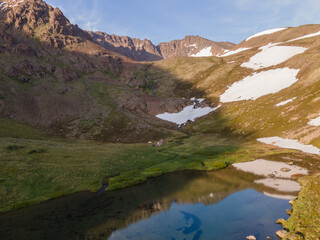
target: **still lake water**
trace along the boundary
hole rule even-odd
[[[82,192],[60,198],[13,212],[0,215],[0,239],[108,239],[112,240],[135,239],[203,240],[207,239],[228,240],[244,239],[249,235],[253,235],[260,239],[265,239],[269,236],[276,240],[275,231],[283,228],[275,223],[278,218],[287,218],[286,209],[290,208],[288,201],[280,198],[288,194],[253,182],[260,177],[229,168],[228,169],[212,172],[181,172],[168,174],[148,181],[143,184],[119,191],[107,192],[100,195],[96,193]],[[298,193],[290,193],[291,196]]]

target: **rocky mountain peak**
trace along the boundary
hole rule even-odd
[[[46,42],[55,47],[61,47],[71,43],[81,41],[81,38],[89,39],[90,37],[76,25],[71,24],[69,20],[64,15],[59,8],[54,8],[41,0],[7,0],[1,2],[0,11],[4,12],[4,21],[7,27],[12,27],[19,31],[23,31],[28,35],[37,37],[42,41]]]

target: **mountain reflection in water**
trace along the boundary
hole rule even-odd
[[[290,207],[287,200],[267,196],[261,193],[267,193],[272,196],[288,195],[254,182],[259,177],[230,168],[228,169],[212,172],[181,172],[168,174],[148,181],[143,184],[126,189],[101,194],[86,192],[82,192],[60,198],[13,212],[0,215],[0,231],[1,239],[155,239],[243,239],[247,236],[252,234],[265,239],[266,236],[275,237],[274,231],[282,228],[274,223],[280,217],[286,218],[285,210]]]

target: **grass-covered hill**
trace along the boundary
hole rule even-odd
[[[154,63],[150,70],[156,77],[157,82],[165,81],[173,84],[174,78],[192,84],[194,88],[204,93],[207,99],[216,104],[222,104],[221,108],[215,113],[198,121],[192,126],[193,130],[200,132],[218,132],[227,127],[240,134],[250,135],[255,138],[260,137],[278,136],[293,139],[298,139],[301,143],[312,144],[320,147],[320,131],[319,127],[308,124],[309,121],[320,116],[320,74],[319,69],[320,63],[319,59],[320,35],[293,40],[300,37],[319,32],[320,25],[306,25],[293,28],[289,28],[270,34],[258,36],[242,42],[233,50],[242,49],[242,51],[222,57],[190,58],[178,58],[165,60]],[[229,101],[225,102],[219,97],[229,89],[234,83],[242,80],[247,77],[262,75],[266,72],[278,71],[280,69],[291,69],[297,72],[295,83],[274,92],[254,99]],[[279,58],[283,55],[290,55],[291,48],[281,48],[282,46],[295,48],[296,47],[303,48],[304,52],[293,56],[284,61],[268,66],[257,69],[248,68],[240,65],[247,62],[258,53],[257,61],[266,61]],[[247,95],[269,87],[275,75],[271,74],[260,81],[259,85],[250,89],[250,85],[244,85],[243,92],[230,91],[229,98],[238,94]],[[281,83],[290,72],[288,71],[275,80]],[[269,44],[278,44],[274,46],[266,47]],[[158,69],[165,69],[162,73]],[[265,46],[266,51],[260,48]],[[282,53],[282,49],[288,52]],[[291,102],[285,103],[286,99]],[[264,51],[265,55],[260,53]]]

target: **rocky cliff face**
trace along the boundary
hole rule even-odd
[[[103,47],[111,51],[113,51],[137,61],[154,61],[172,57],[190,56],[193,57],[212,56],[216,56],[222,53],[226,50],[229,50],[235,46],[233,43],[227,42],[216,42],[197,36],[187,36],[181,40],[174,40],[169,42],[161,43],[156,46],[149,40],[146,39],[142,40],[125,36],[110,35],[102,32],[88,32],[94,41]]]
[[[163,58],[157,47],[153,45],[151,41],[146,39],[142,40],[136,38],[132,38],[125,36],[110,35],[106,33],[100,32],[88,32],[94,41],[103,47],[111,51],[116,52],[137,61],[152,61],[164,59]]]
[[[6,27],[12,27],[18,31],[22,31],[30,36],[38,38],[41,42],[45,42],[51,46],[58,47],[65,46],[69,44],[82,42],[85,38],[89,40],[90,36],[76,25],[71,24],[69,21],[58,8],[54,8],[41,0],[7,0],[1,2],[1,10],[5,13],[6,19]]]

